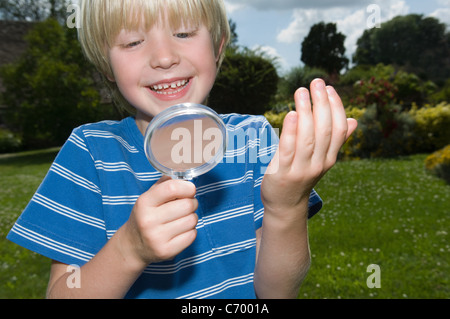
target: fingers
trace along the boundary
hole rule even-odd
[[[311,82],[311,92],[313,104],[314,133],[315,137],[314,151],[312,160],[320,160],[326,158],[334,132],[332,113],[327,90],[323,80],[318,79]]]
[[[298,164],[302,164],[305,162],[309,162],[314,150],[316,143],[316,136],[314,132],[314,117],[312,112],[311,101],[309,91],[305,88],[300,88],[296,93],[295,97],[296,103],[297,111],[299,115],[298,121],[297,144],[296,143],[297,151],[295,161]]]
[[[311,84],[311,98],[308,90],[305,88],[301,88],[296,92],[295,97],[297,112],[297,129],[292,127],[294,116],[288,115],[283,128],[283,133],[280,139],[280,164],[285,163],[293,163],[299,168],[307,162],[324,164],[328,169],[335,163],[338,153],[342,146],[356,128],[357,122],[351,119],[347,119],[344,107],[340,98],[333,87],[325,85],[324,81],[320,79],[316,79]],[[293,141],[295,135],[296,140],[295,149],[293,147]],[[285,159],[283,159],[283,154],[288,154]],[[313,103],[313,107],[311,109],[311,99]]]
[[[154,262],[171,259],[193,243],[197,234],[196,228],[198,221],[198,217],[196,211],[198,208],[198,202],[195,196],[196,190],[195,185],[189,182],[177,180],[173,180],[169,178],[163,177],[148,191],[139,197],[133,209],[129,222],[134,228],[133,234],[140,239],[135,241],[140,245],[139,251],[142,257],[141,258],[147,262]]]
[[[163,176],[158,182],[154,184],[150,190],[143,195],[146,200],[146,205],[152,207],[157,207],[169,202],[177,199],[188,198],[194,198],[196,192],[196,188],[194,184],[190,182],[186,181],[178,180],[173,180],[169,177]]]
[[[352,118],[348,118],[350,119],[347,119],[348,127],[347,135],[346,136],[346,140],[348,140],[350,136],[354,133],[358,126],[358,121]]]
[[[328,152],[328,159],[333,162],[336,160],[339,151],[347,139],[348,127],[347,117],[342,102],[340,98],[336,92],[333,87],[327,87],[327,91],[330,108],[332,116],[332,121],[331,125],[332,129],[332,135],[330,141]]]
[[[280,137],[279,148],[271,164],[278,163],[279,167],[284,168],[288,167],[291,165],[295,155],[296,149],[296,142],[298,121],[298,117],[297,112],[293,111],[287,114],[284,120],[283,125],[283,131]]]

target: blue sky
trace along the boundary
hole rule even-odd
[[[338,30],[347,36],[345,45],[347,49],[346,53],[350,58],[356,48],[356,41],[368,27],[376,15],[374,10],[379,9],[381,22],[389,20],[395,16],[416,13],[435,17],[447,24],[450,30],[450,0],[430,0],[426,1],[412,0],[408,1],[402,0],[315,0],[311,1],[297,0],[225,0],[229,17],[237,24],[237,31],[239,38],[239,44],[254,49],[258,47],[269,55],[278,57],[281,74],[293,67],[301,65],[300,57],[301,43],[309,31],[311,26],[321,21],[337,23]]]

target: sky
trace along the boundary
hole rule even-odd
[[[301,44],[313,25],[322,21],[336,23],[338,31],[346,35],[346,54],[350,59],[356,49],[356,42],[366,29],[373,27],[377,23],[382,23],[391,19],[396,16],[415,13],[438,18],[442,23],[446,23],[450,32],[450,0],[336,0],[225,0],[228,16],[237,24],[238,44],[253,49],[258,48],[270,56],[277,57],[280,74],[284,74],[294,67],[301,66]]]

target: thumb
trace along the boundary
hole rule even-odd
[[[352,118],[348,118],[350,119],[347,119],[348,127],[347,133],[346,140],[354,133],[358,125],[358,121]]]
[[[152,186],[156,186],[172,179],[171,177],[166,175],[162,175],[162,177]]]

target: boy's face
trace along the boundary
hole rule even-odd
[[[172,30],[167,24],[163,25],[156,24],[148,31],[130,31],[122,30],[118,36],[113,47],[109,51],[109,57],[115,79],[109,79],[116,82],[122,94],[137,110],[136,119],[139,128],[143,133],[151,119],[167,107],[184,102],[199,103],[204,103],[216,79],[218,57],[216,57],[212,40],[208,29],[202,24],[198,27],[182,27],[178,30]]]

